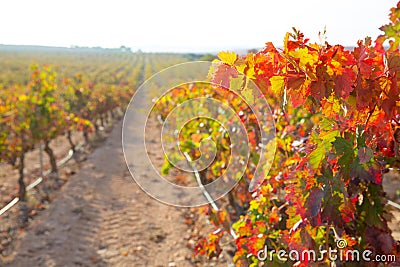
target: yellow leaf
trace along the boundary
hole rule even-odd
[[[292,51],[288,54],[293,57],[300,60],[300,67],[304,67],[308,65],[311,66],[318,62],[318,53],[314,51],[309,51],[308,48],[300,48],[300,49],[293,51]]]
[[[218,55],[219,59],[220,58],[222,62],[227,64],[233,66],[233,65],[237,59],[237,57],[236,53],[232,52],[222,52],[218,53]]]
[[[275,94],[279,96],[282,95],[284,89],[285,81],[285,77],[283,76],[274,76],[270,78],[271,88],[271,89]]]
[[[288,51],[288,43],[290,34],[287,32],[284,39],[284,52],[287,53]]]
[[[341,108],[339,99],[337,98],[332,94],[328,99],[324,99],[321,101],[322,105],[322,113],[327,117],[333,117],[340,112]]]
[[[19,98],[19,101],[23,101],[27,100],[27,96],[22,94],[23,95],[21,95],[17,98]]]
[[[248,77],[246,78],[254,79],[255,77],[255,72],[254,67],[255,65],[254,54],[251,53],[247,55],[246,60],[247,68],[245,72],[245,75]]]
[[[235,61],[235,68],[236,68],[238,72],[245,74],[247,78],[251,79],[255,79],[255,69],[254,71],[255,61],[254,55],[253,53],[249,53],[246,57],[247,58],[240,58]]]

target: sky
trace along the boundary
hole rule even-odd
[[[374,38],[380,34],[379,27],[387,23],[390,8],[396,5],[398,0],[288,0],[240,1],[210,0],[192,1],[166,0],[162,1],[152,0],[114,0],[110,1],[72,0],[2,0],[0,4],[0,44],[36,45],[68,47],[73,46],[103,47],[114,48],[122,45],[147,52],[213,52],[223,50],[262,48],[267,41],[271,41],[277,46],[281,46],[286,32],[294,26],[314,42],[319,42],[318,33],[326,27],[329,44],[340,44],[348,46],[356,45],[357,40],[370,36]]]

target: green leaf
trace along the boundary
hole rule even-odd
[[[162,175],[166,175],[170,172],[169,171],[173,166],[165,157],[164,164],[163,164],[161,169],[161,173]]]
[[[349,180],[350,176],[350,167],[352,163],[354,160],[354,150],[353,143],[349,140],[341,137],[337,137],[333,144],[336,151],[335,155],[339,156],[338,163],[341,168],[343,177]]]
[[[313,169],[315,170],[319,168],[322,162],[326,156],[326,154],[332,147],[332,143],[340,133],[338,130],[328,132],[319,134],[320,139],[316,149],[309,154],[309,162]]]
[[[245,99],[249,104],[254,104],[254,97],[252,89],[246,87],[245,89],[241,91],[241,93]]]
[[[337,122],[331,119],[327,118],[323,118],[322,120],[318,122],[318,124],[319,128],[323,131],[328,131],[334,127],[337,123]]]
[[[325,146],[319,146],[309,154],[309,162],[313,169],[318,169],[321,163],[325,157],[326,150]]]
[[[341,137],[337,137],[333,143],[335,149],[337,153],[337,155],[346,154],[351,154],[353,151],[353,145],[350,141],[346,139]]]

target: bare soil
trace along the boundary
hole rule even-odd
[[[141,190],[133,180],[126,167],[123,156],[121,145],[121,123],[117,123],[104,144],[93,152],[85,161],[77,165],[77,173],[71,176],[62,188],[54,202],[31,222],[28,228],[21,231],[14,245],[15,249],[9,256],[3,259],[7,266],[187,266],[228,266],[223,256],[217,261],[205,262],[200,259],[193,257],[193,247],[198,230],[194,231],[192,223],[187,223],[187,219],[194,215],[187,209],[177,208],[163,204],[151,198]],[[159,158],[157,163],[161,166],[163,159]],[[210,227],[205,224],[203,228]]]

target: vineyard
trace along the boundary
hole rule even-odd
[[[206,70],[205,81],[199,80],[202,68],[190,70],[190,64],[182,65],[192,79],[186,83],[179,83],[162,95],[154,93],[183,73],[170,67],[170,77],[154,74],[175,64],[211,58],[193,54],[132,53],[129,49],[65,49],[50,51],[0,48],[0,86],[0,202],[2,207],[16,199],[18,203],[0,212],[0,243],[1,259],[10,266],[25,266],[32,263],[45,266],[230,266],[400,266],[400,75],[400,2],[390,10],[388,24],[381,27],[382,34],[373,41],[369,36],[349,49],[339,44],[331,45],[320,32],[320,43],[313,43],[297,28],[283,37],[283,46],[267,42],[262,50],[241,55],[231,52],[220,52]],[[162,200],[162,194],[176,194],[153,177],[144,157],[128,151],[140,151],[142,139],[126,138],[126,134],[146,134],[147,155],[159,173],[180,187],[199,187],[207,205],[184,205],[187,195],[174,196],[180,204]],[[179,209],[158,203],[139,189],[161,202],[192,207]],[[140,111],[147,98],[153,103],[149,114]],[[68,151],[73,155],[65,167],[60,164]],[[157,188],[160,197],[149,194],[149,187]],[[131,117],[132,104],[140,106]],[[134,93],[144,98],[132,101]],[[332,258],[332,249],[338,257]],[[49,174],[43,175],[43,167]]]
[[[86,50],[82,49],[54,51],[43,50],[37,51],[7,47],[0,50],[0,59],[1,69],[7,70],[0,74],[0,131],[1,158],[0,163],[2,220],[1,251],[2,256],[8,256],[13,247],[12,242],[21,226],[24,227],[41,210],[45,209],[48,203],[54,200],[57,191],[66,180],[65,170],[59,171],[59,162],[63,160],[69,150],[73,155],[73,159],[78,162],[94,149],[99,138],[104,138],[112,125],[122,117],[125,107],[139,85],[156,72],[169,66],[202,56],[193,55],[157,54],[132,53],[128,51]],[[14,204],[15,200],[19,201],[17,208],[6,204]],[[41,179],[35,179],[43,174],[43,168],[47,174]],[[41,182],[37,189],[32,187]],[[39,156],[39,147],[42,151]]]
[[[121,109],[129,100],[138,86],[155,72],[167,66],[185,61],[183,57],[171,55],[143,55],[128,53],[78,54],[50,55],[32,54],[21,52],[1,53],[1,60],[2,68],[10,70],[10,72],[4,72],[0,78],[1,94],[1,161],[9,163],[13,166],[18,166],[19,174],[19,197],[24,200],[26,186],[24,180],[24,156],[37,145],[42,143],[50,161],[52,173],[57,173],[56,159],[50,144],[52,140],[61,135],[66,134],[72,150],[76,147],[71,138],[71,131],[81,131],[87,144],[90,133],[99,131],[99,127],[104,128],[104,121],[114,117],[117,109]],[[35,61],[36,65],[28,65]]]

